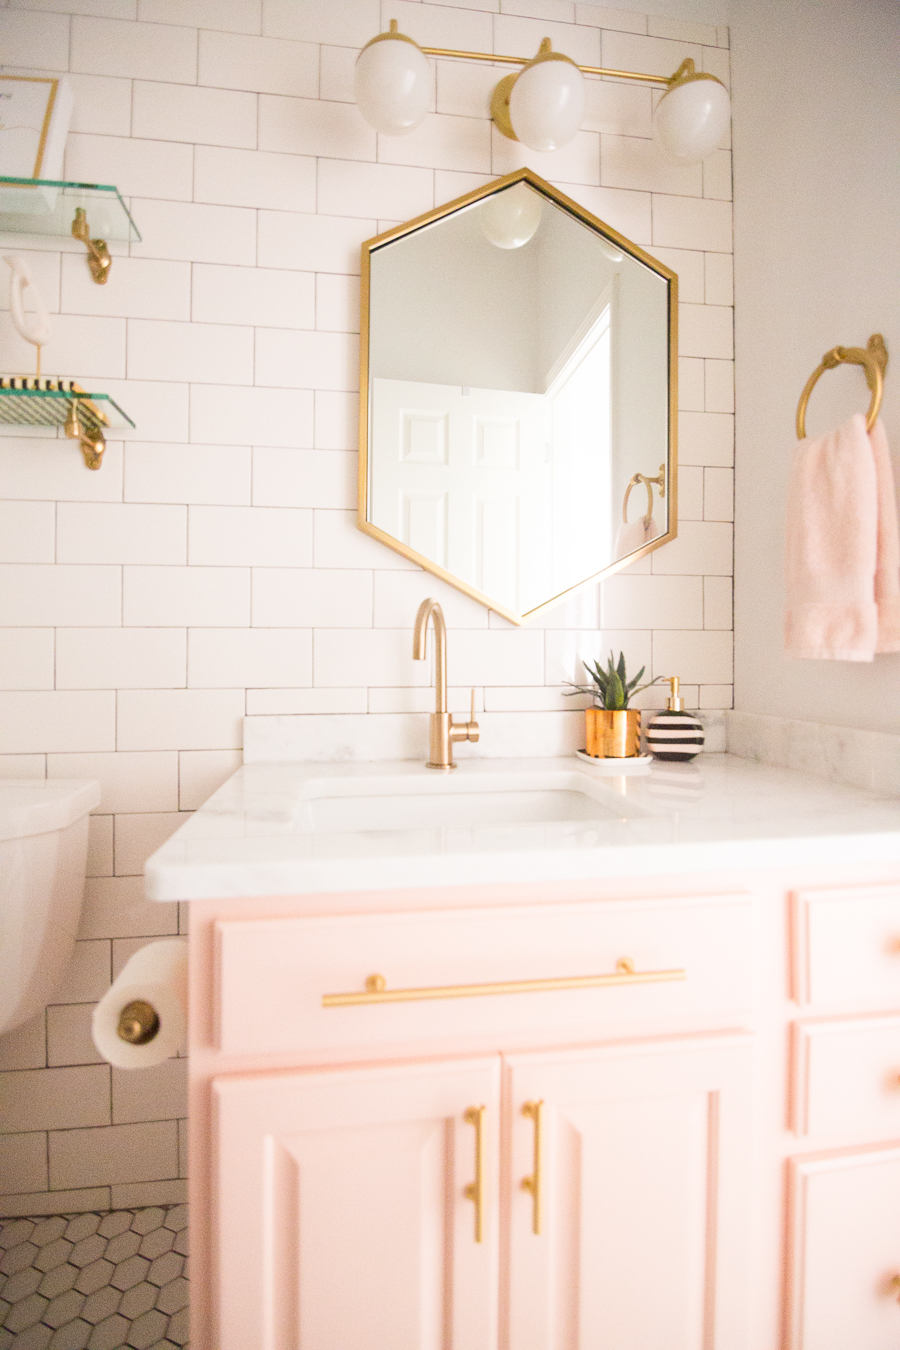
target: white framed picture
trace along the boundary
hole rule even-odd
[[[59,78],[0,75],[0,176],[5,177],[58,180],[62,173],[65,144],[73,106],[73,97],[70,83],[65,77]]]

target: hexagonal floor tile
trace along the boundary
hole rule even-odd
[[[44,1312],[41,1320],[52,1328],[57,1329],[67,1323],[77,1319],[85,1302],[85,1296],[72,1289],[52,1301]]]
[[[135,1255],[117,1265],[109,1281],[115,1287],[125,1291],[145,1279],[150,1263],[147,1259]]]
[[[80,1273],[77,1269],[69,1264],[65,1264],[47,1272],[41,1282],[39,1288],[39,1292],[51,1299],[55,1298],[73,1287]]]
[[[68,1259],[70,1264],[83,1268],[105,1255],[107,1246],[107,1240],[96,1233],[84,1238],[74,1246]]]
[[[14,1304],[36,1292],[41,1284],[42,1277],[41,1272],[32,1266],[28,1266],[7,1279],[1,1291],[4,1301],[10,1304]]]
[[[160,1287],[181,1275],[183,1267],[183,1257],[174,1252],[169,1252],[153,1261],[147,1275],[147,1281]]]
[[[32,1350],[46,1350],[54,1332],[43,1324],[35,1324],[9,1342],[10,1350]]]
[[[111,1239],[106,1247],[105,1258],[116,1265],[136,1255],[141,1244],[141,1236],[129,1230]]]
[[[115,1268],[110,1262],[101,1259],[93,1262],[81,1271],[75,1283],[75,1288],[86,1294],[92,1293],[109,1283]]]
[[[59,1328],[54,1334],[48,1345],[48,1350],[86,1350],[93,1329],[87,1322],[77,1319]]]
[[[65,1326],[66,1322],[73,1322],[80,1316],[85,1299],[84,1293],[78,1293],[77,1289],[70,1289],[66,1293],[62,1293],[46,1308],[41,1320],[54,1329]]]
[[[0,1350],[135,1350],[178,1350],[188,1345],[187,1206],[150,1206],[137,1210],[55,1216],[0,1221],[0,1346]]]
[[[155,1306],[159,1290],[154,1286],[144,1281],[130,1288],[122,1297],[119,1310],[128,1320],[134,1320],[140,1317]]]
[[[27,1219],[18,1219],[4,1222],[0,1228],[0,1250],[5,1250],[11,1247],[16,1246],[26,1241],[35,1227],[35,1221]]]
[[[31,1235],[31,1241],[41,1247],[63,1236],[68,1225],[66,1219],[61,1216],[52,1216],[37,1223]]]
[[[150,1350],[166,1333],[168,1318],[159,1311],[154,1309],[147,1312],[133,1322],[126,1343],[135,1350]]]
[[[73,1245],[63,1238],[58,1238],[41,1247],[38,1253],[33,1259],[32,1264],[44,1272],[48,1271],[66,1263],[73,1250]],[[71,1264],[79,1264],[74,1260]]]
[[[151,1207],[142,1210],[136,1211],[131,1224],[132,1231],[144,1235],[161,1226],[166,1218],[166,1211],[159,1207]]]
[[[113,1211],[102,1218],[97,1231],[104,1237],[111,1238],[129,1229],[131,1224],[132,1215],[130,1211]]]
[[[93,1213],[78,1214],[68,1222],[64,1235],[67,1239],[76,1243],[94,1234],[97,1230],[101,1222],[100,1215]]]
[[[189,1297],[189,1289],[187,1281],[182,1278],[178,1278],[165,1285],[160,1291],[157,1301],[157,1307],[162,1311],[170,1315],[179,1311],[188,1305]]]
[[[24,1331],[41,1320],[43,1312],[47,1306],[47,1300],[35,1293],[12,1306],[4,1321],[4,1328],[15,1333]]]
[[[119,1304],[122,1296],[120,1291],[109,1285],[105,1285],[88,1297],[81,1311],[82,1318],[93,1325],[102,1321],[118,1311]]]
[[[159,1227],[149,1233],[142,1239],[139,1250],[140,1254],[146,1257],[152,1261],[172,1248],[175,1240],[176,1234],[170,1230],[163,1227]]]
[[[38,1254],[40,1249],[32,1243],[25,1241],[21,1243],[11,1247],[6,1251],[0,1265],[0,1274],[11,1275],[34,1264],[34,1259]]]
[[[125,1344],[125,1338],[129,1329],[129,1322],[119,1314],[115,1314],[95,1326],[88,1341],[87,1350],[117,1350]]]

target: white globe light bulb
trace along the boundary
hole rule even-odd
[[[541,198],[522,182],[491,197],[479,209],[479,223],[486,238],[497,247],[504,249],[513,249],[523,246],[534,236],[540,223],[542,210]]]
[[[726,134],[730,118],[730,99],[724,85],[714,77],[691,72],[686,78],[670,86],[658,104],[653,118],[653,139],[664,156],[672,162],[687,165],[697,164],[706,158],[720,145]]]
[[[390,135],[406,135],[421,124],[427,114],[431,95],[431,72],[427,59],[416,44],[396,31],[396,22],[392,21],[391,32],[374,39],[361,51],[356,63],[354,86],[357,105],[365,120],[378,131]]]
[[[526,146],[537,151],[554,151],[568,144],[579,130],[583,119],[585,101],[584,78],[577,65],[561,54],[552,52],[542,44],[542,50],[516,79],[509,97],[509,115],[516,137]]]

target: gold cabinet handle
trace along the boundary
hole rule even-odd
[[[900,1302],[900,1274],[895,1274],[890,1280],[886,1287],[887,1294],[895,1298]]]
[[[485,1144],[484,1117],[486,1109],[484,1105],[469,1107],[464,1114],[464,1122],[475,1127],[475,1180],[464,1187],[463,1193],[466,1199],[474,1202],[474,1241],[480,1244],[483,1240],[483,1222],[485,1193],[485,1175],[484,1156]]]
[[[522,1115],[533,1120],[534,1125],[533,1144],[533,1173],[521,1180],[521,1189],[532,1194],[532,1230],[535,1235],[540,1235],[542,1218],[541,1202],[542,1198],[542,1135],[543,1099],[525,1103],[522,1107]]]
[[[525,993],[564,991],[607,986],[685,980],[687,975],[686,969],[636,971],[630,958],[624,957],[617,960],[615,972],[591,975],[424,988],[387,989],[385,977],[379,973],[366,977],[364,991],[327,994],[322,995],[322,1007],[333,1007]]]

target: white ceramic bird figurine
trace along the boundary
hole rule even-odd
[[[52,331],[49,315],[34,281],[30,266],[26,259],[20,254],[3,255],[11,270],[10,287],[10,310],[13,323],[20,336],[37,347],[37,375],[40,376],[41,347],[48,342]],[[24,292],[26,287],[30,289],[36,313],[26,315],[24,307]]]

